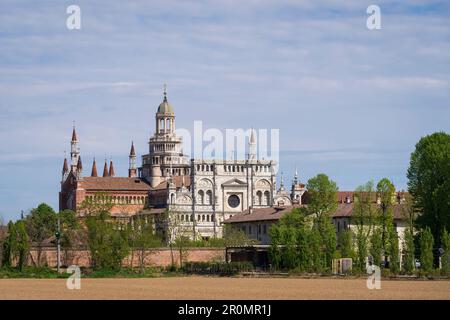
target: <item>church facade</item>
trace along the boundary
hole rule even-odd
[[[290,191],[286,190],[282,179],[278,191],[276,187],[275,161],[258,159],[256,151],[256,141],[253,130],[248,138],[249,151],[247,159],[233,160],[218,159],[214,160],[191,159],[183,153],[182,139],[176,133],[174,109],[168,101],[166,91],[155,115],[155,132],[149,140],[149,151],[142,156],[142,164],[138,168],[136,164],[136,155],[133,143],[130,150],[128,177],[115,177],[112,160],[108,168],[106,159],[102,176],[97,175],[96,163],[94,158],[90,176],[84,176],[75,127],[72,134],[70,167],[67,159],[64,159],[62,174],[60,198],[60,210],[69,209],[76,211],[79,216],[83,217],[82,201],[103,201],[101,197],[106,197],[113,204],[111,215],[116,218],[126,220],[138,215],[144,215],[154,221],[156,229],[169,239],[182,230],[190,237],[195,239],[221,237],[224,220],[257,209],[300,204],[302,196],[305,191],[305,186],[298,182],[298,176],[296,172]]]

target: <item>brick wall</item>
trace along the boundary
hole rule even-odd
[[[172,255],[175,264],[179,265],[179,253],[175,248],[172,253],[171,250],[167,248],[156,248],[158,249],[147,250],[145,254],[145,262],[146,266],[158,266],[162,267],[171,265],[172,261]],[[192,262],[202,262],[225,261],[225,248],[191,248],[187,250],[185,261]],[[76,265],[83,267],[90,267],[90,252],[87,250],[70,250],[66,252],[61,249],[61,262],[63,266]],[[57,263],[57,253],[56,248],[52,247],[42,249],[41,258],[41,265],[47,265],[50,267],[56,267]],[[140,258],[139,252],[131,253],[125,260],[124,258],[123,266],[129,266],[138,267]],[[37,261],[37,251],[32,248],[28,262],[30,265],[34,265]]]

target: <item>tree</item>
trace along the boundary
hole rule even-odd
[[[393,227],[393,208],[395,196],[395,187],[391,181],[387,178],[383,178],[378,182],[377,187],[377,193],[378,199],[380,203],[380,215],[379,213],[382,236],[383,250],[385,262],[387,261],[389,242],[390,236],[389,232]]]
[[[3,252],[4,242],[7,236],[7,230],[5,226],[4,225],[4,221],[1,215],[0,216],[0,267],[2,266],[3,260]]]
[[[389,257],[389,268],[391,272],[395,274],[398,273],[399,269],[399,240],[398,235],[394,227],[392,226],[388,231],[389,245],[388,249]]]
[[[444,230],[441,239],[442,248],[444,252],[441,258],[442,268],[443,273],[449,276],[450,272],[450,232],[449,234],[445,228]]]
[[[42,250],[43,242],[54,235],[56,231],[57,227],[57,217],[55,212],[48,204],[42,203],[36,208],[32,209],[30,214],[26,217],[25,222],[26,229],[31,241],[36,244],[37,254],[37,261],[35,262],[37,266],[40,266]]]
[[[406,228],[404,232],[403,258],[403,268],[404,272],[409,273],[413,272],[413,271],[415,267],[415,254],[414,237],[411,229],[410,228]]]
[[[348,229],[341,231],[339,237],[339,243],[340,253],[342,258],[351,258],[353,259],[355,255],[353,241],[353,233],[351,229]]]
[[[140,271],[142,273],[144,272],[145,264],[145,260],[148,253],[148,249],[158,247],[162,245],[161,238],[157,236],[154,232],[152,223],[142,215],[136,215],[131,221],[129,225],[129,233],[130,247],[132,251],[132,259],[133,261],[134,252],[137,251]]]
[[[429,228],[427,227],[421,232],[420,239],[420,255],[421,267],[425,272],[429,272],[432,271],[433,267],[433,247],[434,241],[433,236]]]
[[[87,200],[83,202],[80,208],[86,215],[87,238],[88,245],[91,255],[92,264],[95,269],[103,268],[110,269],[120,269],[123,259],[127,256],[129,252],[127,228],[118,221],[114,220],[110,217],[110,211],[113,205],[110,197],[104,194],[99,193],[93,201]]]
[[[407,173],[408,180],[408,188],[414,199],[414,203],[416,208],[420,213],[417,219],[417,224],[423,228],[429,227],[438,247],[441,245],[441,237],[444,229],[450,230],[450,135],[444,132],[437,132],[421,138],[416,145],[413,153],[411,154],[410,163]]]
[[[269,234],[271,241],[271,245],[269,251],[269,257],[271,264],[273,268],[278,269],[282,268],[282,257],[281,246],[283,242],[280,227],[277,222],[276,224],[272,225],[270,229],[269,230]]]
[[[17,242],[17,238],[16,227],[14,223],[15,222],[9,221],[8,225],[7,226],[7,236],[3,244],[3,248],[2,265],[6,266],[7,267],[11,267],[13,264],[14,256],[17,251],[18,246]]]
[[[382,257],[383,251],[383,243],[380,228],[375,228],[372,233],[370,239],[370,255],[372,256],[373,260],[373,264],[379,267],[381,266]]]
[[[322,247],[324,251],[324,268],[327,269],[331,268],[333,259],[335,255],[337,243],[335,226],[332,222],[331,218],[327,215],[322,215],[318,220],[315,225],[318,229],[321,236],[321,241]]]
[[[251,239],[246,235],[244,231],[234,226],[228,224],[223,227],[223,245],[227,247],[240,246],[246,246],[253,245],[258,243],[258,241],[254,239]]]
[[[16,251],[17,259],[17,268],[21,271],[22,271],[27,262],[27,258],[29,253],[29,238],[27,233],[26,230],[25,222],[21,220],[20,220],[18,221],[17,221],[15,226],[16,230],[17,242],[17,253]]]
[[[310,201],[308,205],[308,213],[316,215],[317,218],[321,218],[322,215],[327,214],[334,212],[337,207],[337,194],[338,188],[336,182],[330,180],[328,176],[324,174],[318,174],[317,176],[308,180],[307,187],[308,193],[310,197]]]
[[[18,269],[22,271],[26,263],[27,258],[29,251],[29,241],[27,233],[25,227],[24,221],[19,220],[15,223],[11,221],[8,224],[8,229],[7,236],[3,244],[3,249],[2,264],[5,266],[10,267],[15,264]]]
[[[319,272],[323,271],[323,252],[321,242],[322,241],[320,233],[318,229],[319,228],[312,228],[310,233],[309,236],[309,242],[311,253],[310,268],[309,266],[310,271]]]
[[[66,264],[68,259],[68,251],[76,245],[85,242],[86,235],[80,227],[79,221],[76,216],[75,212],[71,210],[64,210],[59,212],[57,216],[60,220],[60,243],[65,255]]]
[[[355,200],[352,218],[352,221],[355,226],[355,237],[357,250],[356,261],[356,269],[361,272],[365,272],[369,238],[374,228],[377,216],[372,200],[374,195],[373,181],[369,181],[364,185],[357,187],[355,194]]]

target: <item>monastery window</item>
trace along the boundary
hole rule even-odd
[[[270,197],[270,193],[269,191],[265,191],[264,194],[265,199],[265,203],[266,205],[270,205],[271,204]]]
[[[201,221],[201,216],[199,214],[197,217],[197,221]]]
[[[172,193],[171,196],[170,200],[172,205],[173,204],[175,203],[175,194]]]
[[[210,222],[210,215],[207,215],[206,218],[207,218],[207,222]]]
[[[184,221],[185,217],[184,215],[181,215],[181,221]]]
[[[204,204],[204,191],[202,190],[201,189],[198,193],[198,199],[199,197],[198,202],[200,204]]]
[[[205,220],[205,215],[202,215],[202,222],[206,221]]]
[[[257,191],[256,196],[257,194],[257,203],[258,205],[262,205],[262,193],[261,191]]]
[[[212,191],[210,190],[209,189],[206,193],[206,204],[211,205],[212,203]]]

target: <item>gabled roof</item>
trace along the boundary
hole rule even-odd
[[[223,183],[222,185],[229,186],[238,185],[242,186],[247,185],[247,183],[243,181],[239,180],[241,179],[233,178],[235,179],[231,179]]]
[[[225,223],[231,223],[252,222],[259,221],[278,220],[284,215],[292,211],[292,209],[302,207],[306,207],[306,204],[301,206],[274,207],[266,208],[255,208],[252,213],[248,213],[248,209],[241,214],[237,214],[228,219],[223,222]],[[353,213],[354,203],[345,204],[339,204],[335,212],[331,217],[336,218],[351,217]],[[401,220],[405,219],[403,212],[404,208],[402,204],[396,204],[393,211],[394,219]]]
[[[191,181],[190,176],[186,175],[181,175],[183,176],[173,176],[172,179],[176,187],[176,188],[180,188],[182,185],[182,181],[185,187],[189,187],[191,185]],[[160,190],[167,189],[169,181],[164,181],[155,187],[155,190]]]
[[[93,191],[111,191],[118,190],[143,191],[147,191],[151,189],[151,187],[146,180],[140,178],[128,177],[85,177],[79,181],[80,187],[86,190]]]

